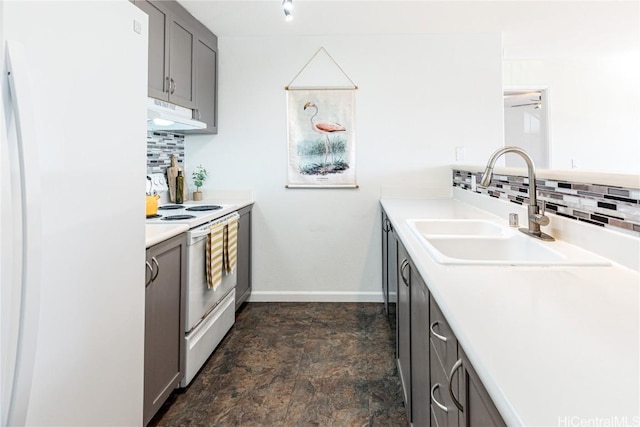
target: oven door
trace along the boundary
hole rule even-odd
[[[222,299],[232,289],[236,286],[237,269],[231,274],[226,274],[223,270],[222,283],[214,289],[207,288],[206,269],[206,241],[208,237],[207,231],[212,223],[192,229],[188,233],[187,260],[188,265],[186,281],[187,303],[185,331],[188,332],[195,328],[202,320]],[[215,220],[215,222],[227,220],[228,216]]]

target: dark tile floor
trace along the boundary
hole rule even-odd
[[[157,426],[407,426],[395,363],[392,332],[381,304],[369,303],[248,303],[238,312],[235,325],[187,389],[174,392],[149,425]]]

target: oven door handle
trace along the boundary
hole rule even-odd
[[[189,237],[192,239],[198,238],[209,235],[211,232],[210,228],[205,228],[207,229],[199,230],[194,230],[189,233]]]

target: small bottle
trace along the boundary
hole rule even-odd
[[[184,202],[183,198],[184,190],[184,178],[182,172],[183,171],[178,171],[178,174],[176,178],[176,202],[177,204],[181,204]]]

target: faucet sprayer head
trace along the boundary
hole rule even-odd
[[[493,173],[493,167],[487,166],[479,184],[482,187],[488,187],[490,183]]]

